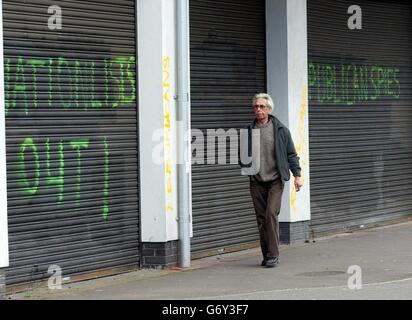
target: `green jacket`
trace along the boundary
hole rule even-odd
[[[275,145],[275,151],[277,167],[279,173],[283,181],[287,181],[290,180],[290,170],[294,176],[301,176],[301,168],[299,162],[299,158],[296,151],[289,129],[284,125],[275,117],[273,115],[269,115],[269,121],[272,121],[274,127]],[[252,129],[254,129],[256,125],[256,118],[250,125],[245,128],[248,130],[248,142],[247,146],[248,150],[248,154],[251,155],[252,151]],[[239,156],[239,163],[241,167],[251,167],[253,163],[243,164]]]

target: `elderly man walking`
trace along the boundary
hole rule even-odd
[[[256,216],[260,238],[260,242],[263,258],[261,265],[268,268],[275,267],[279,261],[279,223],[278,216],[280,212],[282,195],[285,181],[290,180],[290,172],[292,172],[294,179],[294,186],[297,192],[302,187],[301,170],[298,157],[290,132],[287,127],[280,122],[276,117],[271,114],[273,110],[273,101],[269,94],[263,93],[255,95],[253,99],[253,108],[255,115],[255,120],[247,127],[249,138],[253,129],[259,130],[259,141],[260,143],[259,154],[258,172],[249,171],[250,179],[250,189]],[[255,150],[252,146],[252,139],[248,138],[248,151]],[[243,168],[252,165],[242,163],[242,158],[240,163]]]

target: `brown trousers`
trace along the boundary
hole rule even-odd
[[[251,196],[252,196],[257,222],[260,237],[260,241],[263,257],[279,257],[279,223],[278,216],[280,212],[282,195],[284,187],[283,182],[279,179],[272,182],[262,183],[257,181],[252,178],[250,185]]]

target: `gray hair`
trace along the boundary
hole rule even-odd
[[[267,101],[267,105],[271,111],[272,112],[274,107],[274,103],[270,95],[266,93],[257,93],[259,94],[255,94],[255,96],[253,98],[252,105],[254,105],[257,100],[261,98],[266,100]]]

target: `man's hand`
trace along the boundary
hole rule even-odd
[[[294,182],[294,184],[296,192],[299,192],[300,190],[303,185],[303,183],[301,177],[295,177]]]

